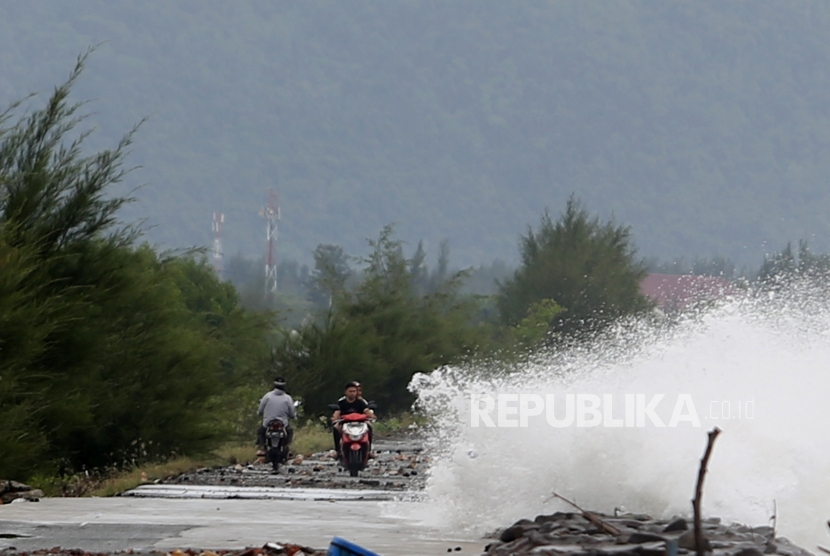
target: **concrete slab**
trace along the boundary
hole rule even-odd
[[[94,551],[126,550],[130,549],[168,551],[178,548],[219,549],[236,549],[248,546],[261,546],[267,542],[292,542],[320,548],[327,547],[333,536],[341,536],[385,556],[409,556],[446,554],[450,550],[459,555],[480,554],[488,541],[427,528],[407,519],[382,515],[382,501],[334,500],[236,499],[230,500],[115,497],[111,498],[45,498],[38,502],[17,503],[0,506],[0,548],[16,547],[20,550],[32,550],[57,546]]]
[[[192,486],[160,484],[156,485],[143,485],[122,494],[126,497],[155,498],[189,498],[212,499],[264,499],[346,501],[350,500],[359,501],[385,501],[411,497],[414,495],[403,492],[380,490],[345,489],[300,488],[212,486]]]

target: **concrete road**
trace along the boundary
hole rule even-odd
[[[98,552],[133,549],[143,551],[170,551],[176,548],[212,549],[233,549],[262,545],[268,542],[291,542],[319,548],[326,548],[333,536],[340,536],[385,556],[408,556],[448,554],[479,555],[488,541],[429,529],[402,518],[382,516],[382,502],[375,500],[316,500],[306,491],[306,499],[184,499],[121,497],[109,498],[47,498],[37,502],[21,502],[0,506],[0,549],[13,546],[22,551],[60,546]]]

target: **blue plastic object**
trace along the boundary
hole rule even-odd
[[[334,537],[331,542],[326,556],[380,556],[380,555],[357,545],[339,537]]]

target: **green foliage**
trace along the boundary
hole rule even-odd
[[[34,378],[27,372],[38,359],[43,345],[54,331],[63,324],[60,319],[66,303],[61,299],[44,297],[43,292],[45,286],[34,279],[38,270],[37,258],[31,247],[14,247],[9,244],[5,227],[0,229],[0,455],[8,467],[15,470],[24,469],[31,463],[30,453],[42,452],[48,444],[45,431],[30,428],[31,419],[41,411],[35,390]]]
[[[391,226],[386,226],[376,240],[370,241],[371,253],[364,258],[361,278],[353,287],[343,288],[332,297],[332,305],[318,322],[308,323],[298,331],[286,334],[275,355],[291,382],[291,388],[302,393],[310,413],[322,412],[342,395],[343,385],[350,380],[359,380],[364,386],[364,396],[378,402],[382,412],[407,409],[413,400],[406,388],[414,372],[426,372],[464,357],[486,340],[483,330],[470,325],[478,309],[475,304],[461,299],[456,295],[463,275],[457,275],[442,282],[431,293],[420,293],[418,285],[424,274],[422,255],[410,260],[404,256],[401,242],[394,240]]]
[[[551,329],[555,334],[573,336],[599,329],[619,317],[643,311],[649,307],[649,301],[639,292],[640,283],[647,273],[644,264],[635,261],[628,228],[610,223],[601,223],[598,218],[591,218],[575,199],[571,197],[561,217],[555,224],[546,212],[536,233],[531,228],[521,241],[522,263],[511,278],[502,284],[498,298],[498,306],[504,323],[511,326],[519,325],[527,317],[537,321],[539,305],[533,305],[545,300],[553,300],[562,310],[555,314]],[[548,313],[559,309],[548,305]]]
[[[388,417],[378,421],[374,426],[374,433],[377,435],[395,435],[407,432],[427,425],[428,421],[426,417],[406,411],[399,414]]]
[[[830,255],[813,253],[805,240],[800,240],[797,252],[794,252],[791,242],[781,251],[766,257],[758,273],[758,281],[763,287],[770,288],[789,286],[798,280],[807,281],[813,285],[827,288],[827,283],[830,276]]]
[[[542,343],[548,336],[557,318],[564,310],[561,306],[551,299],[543,299],[532,304],[528,310],[528,316],[523,319],[518,325],[514,327],[514,333],[521,344],[530,347]]]
[[[108,189],[123,177],[122,162],[131,132],[115,148],[84,157],[81,147],[89,132],[66,138],[83,118],[76,115],[80,105],[66,102],[71,87],[80,74],[86,57],[81,57],[67,82],[56,88],[44,107],[0,130],[0,425],[0,476],[25,479],[28,475],[102,467],[207,450],[232,431],[236,388],[258,375],[267,348],[266,334],[271,325],[270,316],[243,312],[233,286],[219,281],[204,258],[194,254],[160,255],[146,245],[134,247],[135,232],[117,223],[115,213],[129,198],[109,196]]]
[[[329,307],[333,302],[335,296],[341,295],[351,274],[351,268],[342,247],[337,245],[319,245],[314,251],[313,255],[315,264],[315,268],[310,277],[310,289],[307,295],[309,300],[319,307]]]
[[[315,304],[307,299],[311,280],[308,265],[299,265],[296,261],[289,259],[280,259],[277,269],[277,279],[278,287],[276,292],[265,292],[264,257],[256,259],[247,258],[240,254],[237,254],[227,260],[222,273],[238,290],[240,304],[248,310],[260,312],[272,312],[280,315],[280,325],[290,328],[298,327],[307,316],[315,309]]]

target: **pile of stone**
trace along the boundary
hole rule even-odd
[[[279,473],[273,475],[270,464],[256,462],[249,464],[197,469],[158,481],[157,484],[173,484],[207,486],[331,488],[361,489],[403,491],[419,490],[423,487],[431,460],[416,441],[409,440],[377,439],[374,448],[375,456],[357,478],[353,478],[339,466],[333,451],[316,453],[309,456],[295,456],[279,469]]]
[[[539,515],[534,520],[522,519],[498,534],[498,540],[485,547],[485,554],[489,556],[676,556],[696,553],[693,527],[691,521],[681,517],[670,520],[653,519],[647,515],[631,514],[608,516],[592,512],[587,517],[582,513],[557,512],[551,515]],[[707,552],[715,556],[762,556],[766,554],[776,554],[782,556],[813,556],[810,552],[795,545],[785,538],[776,536],[773,528],[768,526],[752,527],[739,524],[724,525],[719,518],[703,519],[702,528]]]
[[[0,480],[0,504],[7,504],[17,500],[37,501],[45,495],[41,490],[33,488],[25,484],[10,480]]]

